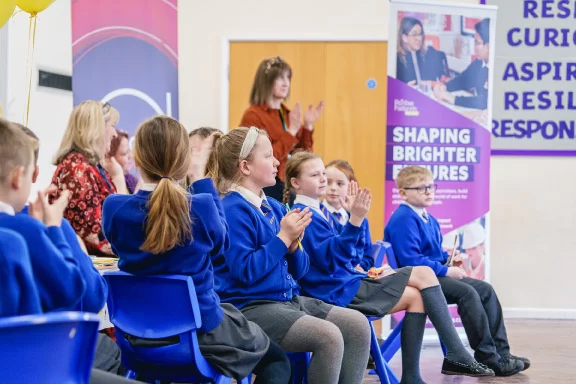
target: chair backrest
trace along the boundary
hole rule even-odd
[[[384,250],[385,255],[386,253],[386,258],[389,265],[394,269],[395,269],[399,268],[399,264],[395,254],[394,253],[392,246],[390,243],[382,241],[382,247]]]
[[[24,238],[18,233],[8,229],[0,228],[0,317],[34,314],[38,314],[42,313],[39,295],[33,275],[28,248]]]
[[[98,331],[99,319],[97,315],[79,312],[55,312],[45,314],[0,318],[0,382],[9,383],[81,384],[88,383],[93,362]]]
[[[122,272],[107,272],[103,274],[108,284],[109,291],[107,303],[111,322],[115,325],[117,342],[122,352],[122,363],[129,369],[158,380],[171,379],[186,377],[212,377],[218,374],[201,355],[197,338],[196,331],[202,325],[200,311],[193,282],[191,277],[178,275],[148,276],[137,276]],[[125,333],[140,339],[163,339],[179,335],[179,341],[154,346],[131,343]]]
[[[384,242],[382,241],[378,241],[372,244],[372,254],[374,261],[374,266],[378,268],[379,267],[381,267],[384,263],[384,261],[386,253],[385,249],[383,246]]]

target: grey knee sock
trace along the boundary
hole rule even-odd
[[[341,332],[335,325],[325,320],[306,315],[298,319],[290,328],[279,344],[285,350],[291,352],[313,352],[308,369],[308,384],[334,384],[338,383],[344,349],[344,344]]]
[[[468,352],[463,345],[455,328],[450,314],[448,309],[446,300],[440,286],[438,285],[421,290],[421,294],[426,312],[435,328],[441,340],[445,344],[447,351],[446,358],[451,361],[467,364],[472,364],[475,360]]]
[[[426,320],[426,313],[406,312],[402,326],[401,336],[402,370],[402,375],[401,384],[425,384],[420,375],[419,363]]]
[[[348,384],[361,384],[366,368],[370,351],[370,345],[371,333],[367,318],[359,312],[354,310],[337,307],[333,307],[325,319],[338,327],[342,334],[344,342],[344,353],[342,361],[342,367],[340,372],[339,383]]]

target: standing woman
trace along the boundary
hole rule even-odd
[[[64,217],[69,220],[75,231],[85,244],[90,255],[101,256],[114,256],[110,246],[102,232],[102,205],[105,198],[114,193],[127,193],[127,189],[123,169],[115,159],[106,156],[110,148],[111,141],[116,135],[115,125],[119,119],[119,112],[107,103],[103,104],[97,101],[88,100],[83,102],[74,108],[69,118],[67,127],[54,160],[55,170],[52,180],[57,189],[49,195],[50,202],[57,199],[64,190],[70,190],[70,198],[68,206],[64,213]]]
[[[284,168],[291,152],[298,148],[307,151],[313,151],[313,125],[320,116],[325,102],[320,101],[316,107],[310,105],[306,111],[302,112],[300,104],[296,103],[293,110],[289,110],[283,102],[289,97],[292,74],[291,66],[281,58],[277,56],[262,61],[256,72],[250,96],[250,105],[243,115],[240,126],[245,127],[253,126],[265,130],[268,134],[273,147],[273,155],[280,163],[276,180],[276,185],[263,189],[266,195],[281,201],[284,187]]]

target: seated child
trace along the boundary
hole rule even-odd
[[[358,262],[357,244],[364,233],[362,225],[371,205],[371,193],[366,189],[361,189],[357,195],[346,197],[350,202],[350,219],[339,232],[332,224],[329,215],[318,199],[325,196],[327,179],[323,162],[317,155],[307,152],[293,154],[286,164],[286,186],[293,189],[296,194],[294,209],[310,209],[314,214],[302,242],[305,250],[310,256],[310,270],[300,281],[302,293],[340,306],[350,308],[370,316],[381,316],[403,310],[407,310],[402,329],[402,383],[423,383],[419,369],[419,358],[427,313],[448,351],[442,367],[443,374],[477,376],[494,376],[493,372],[475,361],[463,346],[455,329],[437,280],[431,270],[425,267],[403,268],[381,278],[373,279],[354,269],[353,264]]]
[[[531,364],[528,359],[511,355],[501,307],[496,293],[490,284],[483,281],[465,277],[465,271],[460,267],[464,259],[454,256],[454,266],[445,266],[449,255],[442,250],[442,235],[438,221],[425,209],[432,205],[436,188],[431,171],[426,168],[417,166],[409,166],[402,169],[396,179],[400,195],[404,201],[392,215],[385,228],[385,241],[390,242],[401,266],[426,266],[431,268],[437,276],[443,293],[448,303],[456,305],[471,346],[475,351],[475,356],[478,361],[493,369],[497,376],[510,376],[528,368]]]
[[[273,155],[273,147],[265,131],[252,127],[235,129],[216,139],[210,163],[215,174],[219,191],[224,195],[223,204],[229,226],[232,247],[226,252],[214,258],[216,288],[223,300],[233,304],[243,312],[247,318],[259,324],[272,340],[277,341],[281,347],[290,352],[312,352],[308,373],[308,382],[331,384],[341,383],[361,384],[365,371],[369,352],[370,331],[366,318],[356,311],[333,306],[320,300],[299,295],[298,281],[307,273],[309,266],[309,255],[299,247],[298,236],[303,237],[305,228],[309,225],[311,213],[306,209],[287,212],[287,208],[274,199],[264,195],[263,188],[275,186],[279,163]]]
[[[137,275],[151,275],[174,274],[187,275],[193,278],[202,317],[202,326],[198,333],[200,351],[213,366],[227,376],[240,380],[252,372],[257,376],[256,383],[288,383],[290,366],[285,353],[255,324],[249,321],[233,305],[222,303],[215,292],[211,256],[222,255],[229,247],[227,227],[220,199],[211,180],[204,178],[205,158],[192,176],[194,194],[190,195],[179,183],[185,179],[190,165],[190,154],[186,129],[177,121],[167,116],[158,116],[141,123],[135,136],[134,153],[135,164],[144,182],[141,189],[133,195],[111,195],[103,203],[103,230],[114,251],[119,257],[119,269]]]

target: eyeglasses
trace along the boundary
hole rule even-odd
[[[407,190],[414,190],[418,192],[418,194],[424,194],[430,192],[428,191],[435,192],[436,192],[437,188],[437,184],[432,184],[427,186],[411,187],[402,188],[402,189]]]
[[[103,105],[102,110],[103,108],[103,114],[105,115],[110,111],[111,107],[111,105],[107,102]]]
[[[410,34],[406,34],[406,36],[411,37],[423,37],[424,35],[424,33],[408,33]]]

